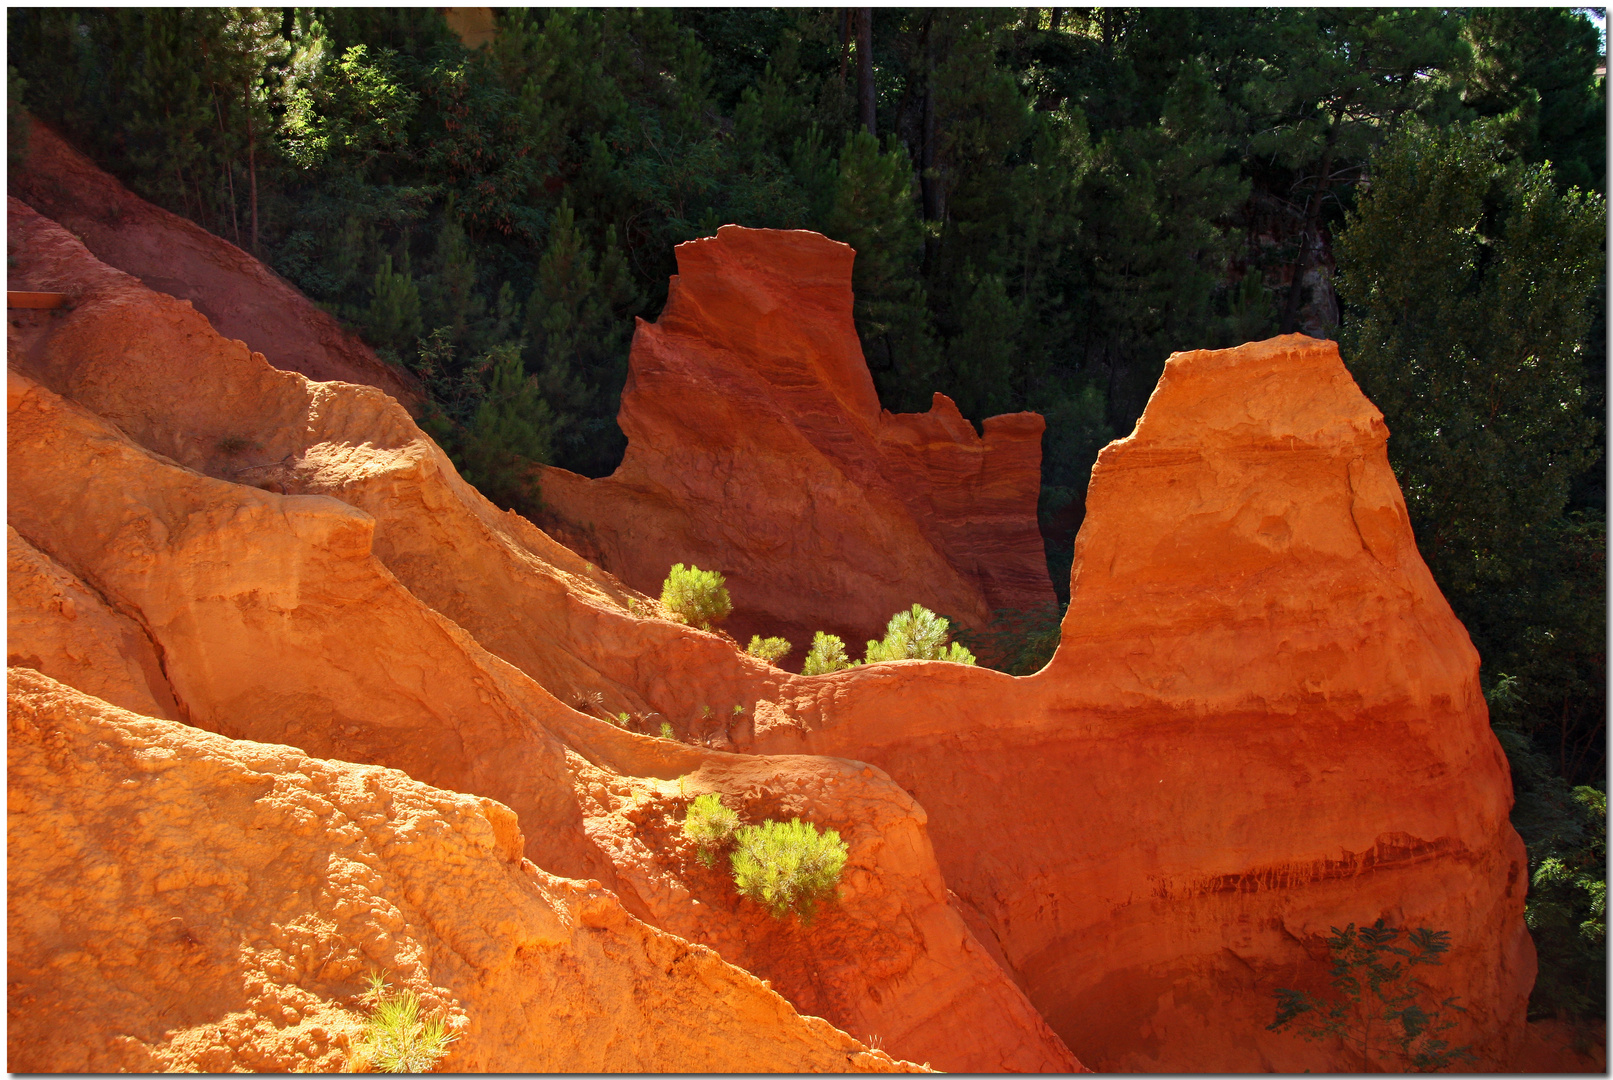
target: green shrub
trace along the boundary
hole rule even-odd
[[[625,711],[617,713],[613,720],[619,727],[626,728],[630,720],[630,715]]]
[[[715,571],[703,571],[692,565],[687,569],[679,562],[672,567],[663,585],[661,603],[682,621],[702,629],[707,629],[730,614],[732,606],[723,575]]]
[[[440,1016],[424,1019],[420,1015],[420,1001],[412,990],[393,991],[382,974],[372,974],[366,978],[370,987],[363,997],[372,1008],[363,1039],[357,1049],[360,1055],[367,1058],[371,1069],[379,1072],[416,1074],[432,1071],[458,1036],[447,1032]]]
[[[820,832],[813,824],[796,819],[788,823],[767,820],[759,826],[740,827],[735,834],[736,850],[729,856],[737,892],[767,906],[774,917],[783,918],[793,910],[804,923],[810,921],[820,901],[833,895],[847,856],[847,845],[832,828]]]
[[[850,660],[847,656],[843,640],[838,636],[819,631],[815,635],[802,669],[803,675],[816,675],[856,666],[857,662]]]
[[[698,843],[700,850],[697,858],[706,866],[715,866],[715,851],[724,846],[732,839],[739,823],[737,812],[723,804],[719,795],[714,792],[697,797],[690,805],[683,824],[683,834]]]
[[[746,650],[748,654],[755,656],[775,665],[790,652],[792,647],[788,641],[781,637],[762,638],[754,634]]]
[[[1458,1023],[1444,1011],[1465,1012],[1453,996],[1437,1002],[1428,998],[1428,989],[1411,978],[1414,967],[1441,965],[1441,955],[1449,949],[1449,932],[1420,928],[1409,933],[1403,946],[1396,943],[1403,932],[1379,919],[1372,926],[1358,929],[1353,923],[1343,930],[1334,927],[1328,942],[1333,961],[1331,972],[1336,996],[1327,1000],[1303,991],[1277,989],[1277,1015],[1268,1030],[1283,1032],[1293,1024],[1307,1041],[1336,1039],[1359,1056],[1368,1071],[1433,1071],[1476,1061],[1468,1046],[1452,1047],[1440,1036]]]
[[[669,722],[664,721],[660,724],[659,731],[659,737],[668,740],[676,741],[676,735],[673,727]]]
[[[976,661],[974,655],[965,647],[957,643],[947,644],[949,621],[915,603],[910,610],[896,613],[890,620],[883,641],[868,641],[865,656],[867,663],[907,659],[940,660],[974,665]]]

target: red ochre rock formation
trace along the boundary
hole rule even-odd
[[[409,988],[458,1035],[441,1070],[524,1072],[915,1072],[814,1017],[801,1016],[784,999],[710,950],[644,924],[597,884],[554,877],[525,859],[517,816],[493,800],[427,787],[394,770],[311,758],[292,747],[231,740],[186,725],[136,716],[23,667],[8,672],[8,1069],[18,1072],[204,1071],[338,1072],[363,1041],[365,975],[383,971],[393,988]]]
[[[144,201],[72,147],[50,125],[32,121],[24,164],[8,172],[9,193],[68,229],[101,261],[135,276],[151,288],[191,302],[225,338],[241,338],[276,367],[321,380],[336,380],[377,386],[412,408],[421,403],[420,389],[411,375],[380,360],[369,347],[252,255],[186,219]]]
[[[881,772],[858,764],[803,758],[739,757],[634,735],[566,707],[542,683],[567,694],[580,686],[631,704],[698,696],[728,709],[745,692],[762,729],[760,691],[785,676],[704,632],[627,611],[634,594],[516,517],[499,512],[467,486],[395,402],[370,387],[318,383],[274,369],[240,342],[226,342],[189,306],[102,265],[58,227],[13,200],[10,223],[15,275],[37,286],[75,291],[72,311],[11,320],[9,347],[10,523],[43,565],[60,568],[55,593],[92,592],[148,640],[179,719],[233,738],[292,743],[307,754],[402,769],[419,782],[497,800],[519,814],[526,856],[548,871],[604,881],[632,914],[739,960],[797,1003],[910,1059],[961,1070],[1067,1070],[1079,1067],[953,908],[924,833],[924,813]],[[843,899],[806,934],[759,914],[688,858],[676,830],[681,808],[701,790],[722,791],[750,818],[797,808],[844,834],[851,848]],[[128,673],[141,650],[103,634],[83,670]],[[35,603],[33,640],[59,640],[67,612],[46,597]],[[38,665],[75,677],[44,648]]]
[[[603,880],[632,915],[751,969],[797,1005],[906,1058],[960,1070],[1076,1067],[1030,1005],[1090,1064],[1112,1070],[1215,1071],[1359,1067],[1336,1049],[1266,1032],[1278,986],[1325,989],[1327,928],[1377,919],[1451,931],[1453,951],[1429,981],[1467,1007],[1464,1032],[1492,1068],[1515,1060],[1534,955],[1522,925],[1524,851],[1508,823],[1507,766],[1487,728],[1474,651],[1419,559],[1386,458],[1384,427],[1327,344],[1298,337],[1172,359],[1138,429],[1099,457],[1075,559],[1072,601],[1055,661],[1026,680],[959,665],[903,661],[803,679],[739,654],[719,637],[661,619],[657,605],[473,492],[395,403],[370,388],[310,383],[219,337],[193,310],[99,264],[58,227],[12,202],[13,278],[32,287],[79,290],[73,311],[12,319],[11,522],[29,546],[27,659],[58,676],[171,694],[180,719],[233,736],[294,744],[309,754],[407,769],[416,780],[500,801],[518,813],[527,857],[546,870]],[[840,830],[850,843],[844,902],[808,931],[773,923],[688,857],[674,807],[713,789],[753,819],[801,813]],[[730,738],[748,758],[630,734],[561,703],[653,727],[659,710],[683,739]],[[153,681],[131,627],[147,635],[164,677]],[[90,609],[97,629],[80,640],[61,624]]]
[[[1475,651],[1420,558],[1386,454],[1387,428],[1345,370],[1333,344],[1294,335],[1230,350],[1173,354],[1135,432],[1103,450],[1094,469],[1072,571],[1072,597],[1054,660],[1025,680],[952,664],[901,662],[818,677],[833,686],[833,706],[802,728],[757,737],[753,749],[840,755],[879,764],[926,808],[939,864],[975,928],[1074,1051],[1096,1070],[1181,1072],[1360,1068],[1333,1048],[1265,1031],[1279,986],[1327,991],[1325,936],[1330,927],[1386,921],[1450,931],[1452,948],[1444,967],[1424,970],[1439,999],[1457,993],[1466,1009],[1459,1041],[1473,1041],[1486,1067],[1503,1067],[1518,1047],[1536,960],[1521,916],[1527,879],[1524,847],[1511,826],[1509,768],[1488,726]]]
[[[752,632],[781,633],[793,642],[796,667],[816,629],[839,633],[857,653],[865,640],[881,636],[890,616],[916,602],[978,628],[999,608],[1031,609],[1055,604],[1036,518],[1043,419],[1032,412],[991,417],[980,436],[946,396],[937,393],[928,414],[895,414],[881,410],[852,319],[852,248],[814,233],[722,227],[715,236],[680,244],[667,304],[657,323],[638,322],[618,421],[629,442],[623,462],[612,476],[593,481],[553,467],[542,472],[546,527],[635,588],[656,594],[673,561],[722,571],[736,609],[727,625],[743,642]]]

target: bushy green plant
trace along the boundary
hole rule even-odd
[[[729,856],[737,892],[767,906],[773,916],[782,918],[794,911],[803,923],[811,921],[819,902],[833,895],[849,850],[834,829],[818,830],[813,824],[796,819],[788,823],[768,820],[757,826],[740,827],[735,834],[736,850]]]
[[[659,737],[668,740],[676,741],[676,737],[674,729],[669,722],[664,721],[660,724],[659,731]]]
[[[972,665],[976,663],[975,657],[967,648],[955,642],[947,645],[949,621],[915,603],[908,611],[899,612],[889,620],[884,640],[867,642],[865,657],[867,663],[908,659],[941,660]]]
[[[697,797],[690,805],[683,824],[683,833],[699,845],[698,859],[706,866],[715,866],[715,852],[730,841],[739,825],[739,818],[736,811],[722,803],[720,796],[716,793],[709,793]]]
[[[682,621],[702,629],[707,629],[730,614],[732,606],[723,575],[715,571],[703,571],[692,565],[686,568],[681,562],[672,567],[663,585],[661,603]]]
[[[448,1048],[458,1037],[446,1030],[442,1017],[421,1018],[419,997],[410,989],[394,990],[386,983],[384,975],[376,973],[367,977],[369,988],[363,996],[372,1009],[358,1051],[375,1071],[414,1074],[432,1071],[448,1052]]]
[[[1435,1071],[1475,1060],[1468,1046],[1452,1047],[1440,1036],[1458,1023],[1445,1011],[1465,1012],[1452,996],[1436,1003],[1426,999],[1430,991],[1411,977],[1416,966],[1438,966],[1449,947],[1449,932],[1420,928],[1408,933],[1405,946],[1396,944],[1403,932],[1379,919],[1370,927],[1358,929],[1353,923],[1343,930],[1334,927],[1328,942],[1333,961],[1332,984],[1337,994],[1330,1001],[1300,990],[1277,989],[1277,1015],[1268,1030],[1282,1032],[1294,1025],[1307,1041],[1336,1039],[1360,1057],[1367,1069],[1394,1071]]]
[[[802,675],[817,675],[856,666],[858,662],[852,661],[847,657],[844,642],[839,636],[817,631],[815,635],[802,668]]]
[[[748,654],[762,659],[770,663],[775,664],[791,651],[792,647],[786,638],[778,637],[763,638],[754,634],[746,650]]]

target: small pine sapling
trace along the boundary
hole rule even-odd
[[[817,630],[801,670],[803,675],[817,675],[856,666],[860,663],[851,660],[847,657],[843,638]]]
[[[703,571],[692,565],[687,568],[679,562],[672,567],[663,585],[661,603],[681,621],[701,629],[709,630],[713,624],[727,617],[733,609],[723,575],[715,571]]]
[[[778,637],[763,638],[754,634],[745,652],[776,666],[780,660],[790,652],[792,647],[786,638]]]
[[[384,974],[373,973],[366,977],[368,989],[361,998],[371,1009],[362,1040],[356,1050],[373,1071],[392,1073],[423,1073],[432,1071],[458,1036],[447,1031],[442,1017],[421,1018],[419,998],[411,988],[396,992],[387,984]]]
[[[910,610],[896,613],[890,620],[883,640],[867,642],[865,663],[907,659],[938,660],[974,665],[977,660],[968,649],[955,642],[948,645],[948,620],[915,603]]]
[[[662,721],[659,730],[659,737],[666,740],[677,741],[675,732],[671,724],[666,721]]]
[[[739,820],[737,812],[723,804],[718,793],[709,793],[697,797],[690,805],[683,824],[683,834],[695,841],[699,847],[697,859],[707,867],[715,866],[717,851],[731,840],[738,826]]]
[[[793,911],[804,925],[812,920],[819,903],[835,893],[849,848],[834,829],[818,830],[813,824],[796,819],[788,823],[769,820],[758,826],[740,827],[735,833],[736,848],[729,858],[737,892],[765,905],[776,918],[783,918]]]

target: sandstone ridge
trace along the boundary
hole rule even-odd
[[[376,385],[412,408],[422,401],[417,381],[408,373],[379,359],[368,346],[249,253],[187,220],[144,201],[70,145],[48,124],[28,119],[28,151],[22,166],[9,170],[9,193],[68,228],[103,262],[134,275],[151,288],[193,303],[222,335],[243,339],[277,367],[314,378]]]
[[[1527,868],[1524,847],[1508,821],[1511,781],[1478,685],[1478,656],[1420,559],[1386,454],[1386,427],[1341,364],[1335,345],[1295,335],[1230,350],[1174,354],[1134,433],[1104,449],[1094,469],[1072,571],[1072,593],[1057,653],[1044,671],[1023,680],[954,665],[906,663],[835,673],[835,721],[756,739],[754,748],[843,755],[878,763],[926,807],[940,865],[976,929],[1082,1060],[1100,1070],[1177,1072],[1362,1068],[1333,1050],[1268,1032],[1276,987],[1326,988],[1325,939],[1330,927],[1386,921],[1448,930],[1457,947],[1428,981],[1466,1007],[1462,1034],[1493,1069],[1518,1052],[1535,957],[1522,917]]]
[[[68,312],[11,319],[7,408],[15,557],[36,564],[29,640],[43,643],[13,660],[122,694],[129,706],[161,711],[231,739],[293,745],[309,756],[401,770],[415,781],[508,806],[521,828],[520,852],[547,872],[602,883],[631,914],[771,981],[790,1003],[909,1059],[962,1070],[1071,1070],[1079,1065],[972,934],[951,902],[928,845],[923,810],[876,768],[823,758],[743,757],[630,733],[562,703],[560,693],[599,713],[605,700],[639,710],[680,695],[731,704],[697,682],[667,689],[665,660],[684,656],[691,678],[707,666],[757,705],[766,666],[703,632],[626,609],[634,594],[518,518],[497,511],[465,483],[395,401],[375,389],[279,372],[240,342],[227,342],[191,307],[102,264],[62,229],[13,200],[10,243],[17,277],[71,284],[77,301]],[[724,793],[746,818],[797,813],[840,831],[851,846],[842,898],[807,934],[775,921],[698,864],[677,823],[689,801],[704,790]],[[85,604],[58,599],[95,595],[106,610],[102,634],[53,650]],[[48,939],[29,947],[59,956],[69,943]],[[57,911],[73,897],[52,893],[38,902]],[[493,1054],[481,1068],[521,1069],[509,1060]],[[251,970],[238,966],[224,976],[250,982]],[[857,1068],[890,1060],[849,1058]]]
[[[1104,450],[1094,471],[1059,652],[1036,677],[916,660],[803,678],[741,654],[724,638],[669,621],[653,598],[474,492],[395,400],[371,386],[313,382],[224,337],[193,307],[106,265],[57,224],[12,200],[8,240],[14,284],[71,292],[71,309],[10,318],[8,381],[13,973],[12,1068],[317,1067],[340,1061],[363,965],[388,965],[450,1015],[464,1035],[448,1067],[517,1070],[713,1068],[699,1047],[657,1025],[753,1026],[735,1069],[892,1069],[903,1059],[958,1071],[1358,1069],[1335,1049],[1267,1032],[1277,986],[1325,987],[1327,927],[1377,918],[1450,930],[1454,949],[1433,983],[1468,1008],[1462,1033],[1492,1069],[1517,1059],[1534,955],[1522,922],[1525,853],[1506,820],[1511,788],[1477,688],[1477,655],[1420,561],[1385,453],[1385,428],[1327,343],[1299,337],[1173,357],[1136,431]],[[692,463],[722,459],[707,425],[728,396],[787,413],[808,489],[853,503],[897,462],[975,461],[987,477],[991,438],[924,435],[916,452],[893,432],[951,431],[946,408],[913,419],[878,413],[849,322],[849,249],[806,234],[728,230],[679,250],[682,274],[660,323],[641,326],[624,425],[656,408],[658,370],[680,394],[706,377],[727,389],[665,413],[637,495],[588,480],[607,511],[673,501],[679,436]],[[809,928],[776,922],[699,864],[677,825],[683,806],[718,791],[748,819],[802,816],[840,830],[850,848],[841,901]],[[528,981],[574,1006],[600,1045],[540,1048],[516,1028],[559,1031],[553,1001],[532,998]],[[105,999],[106,1026],[63,1049],[38,1018]],[[897,495],[880,505],[889,529],[945,560],[937,529]],[[155,950],[152,962],[73,931],[75,921]],[[67,820],[87,822],[74,855],[52,849]],[[946,562],[984,604],[989,590]],[[208,970],[188,997],[186,963]],[[677,739],[647,738],[665,719]]]
[[[997,609],[1051,607],[1055,602],[1036,519],[1043,420],[1031,412],[989,418],[980,435],[943,394],[924,415],[881,410],[852,319],[852,250],[815,233],[723,227],[713,236],[679,245],[668,301],[658,322],[637,324],[619,419],[629,444],[622,465],[609,477],[593,481],[555,468],[542,470],[547,528],[636,588],[655,593],[674,560],[724,572],[736,610],[728,625],[743,642],[751,633],[781,634],[793,641],[796,668],[816,629],[840,634],[854,650],[882,633],[889,616],[918,602],[977,628]]]

